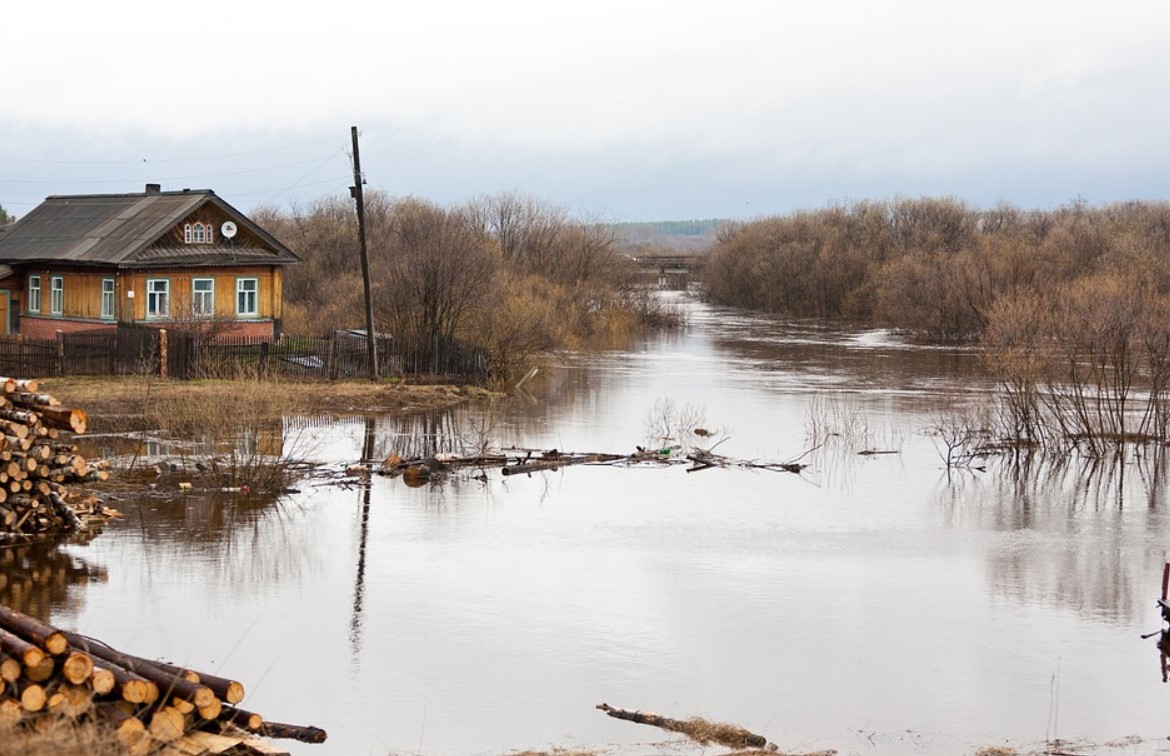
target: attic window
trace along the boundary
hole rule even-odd
[[[213,224],[197,223],[193,224],[185,224],[184,229],[184,242],[188,244],[208,244],[213,243]]]

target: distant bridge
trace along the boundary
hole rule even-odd
[[[684,253],[666,253],[651,252],[633,256],[646,276],[653,276],[660,289],[685,289],[691,283],[697,280],[708,262],[706,254]]]

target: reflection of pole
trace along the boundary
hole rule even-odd
[[[365,421],[362,455],[360,460],[364,463],[375,462],[375,418],[371,416],[366,416]]]
[[[353,609],[350,625],[350,637],[351,649],[355,662],[361,651],[362,607],[364,592],[364,577],[368,536],[370,501],[370,484],[368,483],[363,487],[361,496],[362,504],[357,569],[354,594]]]
[[[364,592],[364,577],[368,537],[370,502],[372,482],[367,480],[366,484],[362,489],[357,571],[356,573],[352,615],[350,625],[350,639],[352,655],[356,658],[361,652],[361,617]],[[368,416],[365,420],[365,429],[362,456],[363,461],[371,461],[374,453],[375,429],[375,418]]]

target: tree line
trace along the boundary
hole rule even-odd
[[[486,196],[449,208],[417,198],[396,198],[373,190],[364,196],[376,328],[398,337],[462,341],[485,349],[495,376],[513,375],[540,352],[583,345],[593,338],[635,332],[668,317],[652,296],[639,285],[632,261],[618,250],[611,227],[573,217],[564,209],[513,192]],[[325,198],[303,207],[258,209],[251,216],[303,259],[286,272],[284,330],[290,334],[319,335],[340,328],[364,328],[363,289],[357,257],[357,229],[353,203],[343,198]]]
[[[711,256],[705,279],[707,296],[714,302],[791,315],[857,317],[929,339],[977,341],[1003,389],[1001,418],[1007,438],[1039,444],[1074,443],[1098,452],[1118,442],[1170,438],[1170,203],[1134,201],[1091,207],[1079,201],[1051,210],[1023,210],[1007,204],[980,211],[952,198],[923,198],[841,205],[725,227]]]
[[[1061,285],[1103,276],[1122,276],[1162,294],[1170,290],[1170,203],[1130,201],[1093,208],[1079,201],[1051,210],[1023,210],[1005,203],[988,210],[975,209],[952,197],[857,202],[722,227],[704,278],[707,296],[712,302],[796,316],[855,317],[935,340],[974,340],[986,332],[995,304],[1008,297],[1047,298]]]

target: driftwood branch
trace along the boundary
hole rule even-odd
[[[716,743],[731,748],[763,748],[767,746],[766,738],[735,725],[711,722],[698,716],[685,720],[673,719],[651,712],[613,707],[603,702],[595,707],[613,718],[654,726],[684,735],[701,745]]]

